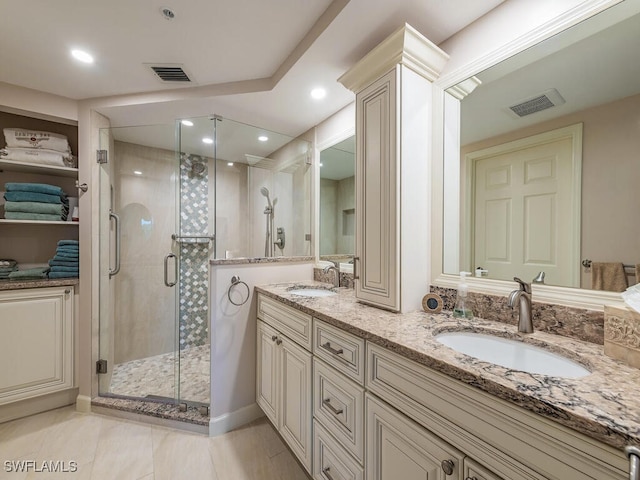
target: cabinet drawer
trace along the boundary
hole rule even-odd
[[[364,476],[362,467],[352,458],[344,450],[331,436],[322,426],[319,422],[314,421],[314,455],[313,478],[316,480],[363,480]]]
[[[312,317],[306,314],[264,295],[258,294],[257,317],[269,324],[291,339],[304,347],[308,350],[311,350],[312,342],[312,337],[311,333],[312,325]]]
[[[362,463],[364,455],[364,390],[352,381],[339,374],[320,360],[314,358],[314,392],[313,409],[315,418],[353,455]]]
[[[317,319],[314,319],[314,344],[313,346],[314,354],[333,366],[341,372],[362,385],[364,384],[364,371],[365,341],[362,339],[341,330]]]
[[[463,462],[464,478],[466,480],[502,480],[502,478],[494,474],[474,461],[468,457],[466,457]]]

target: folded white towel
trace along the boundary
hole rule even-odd
[[[7,147],[43,148],[65,153],[71,153],[71,149],[69,145],[67,137],[65,135],[49,132],[24,129],[14,128],[4,128],[3,131]]]
[[[69,153],[62,153],[54,150],[31,148],[15,148],[7,147],[7,148],[0,150],[0,158],[8,160],[44,165],[61,166],[63,167],[72,165],[73,162],[72,157]]]

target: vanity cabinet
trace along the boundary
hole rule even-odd
[[[0,406],[15,402],[74,388],[74,367],[73,320],[74,286],[55,287],[0,291],[0,373]]]
[[[312,425],[311,420],[312,356],[307,345],[311,345],[311,317],[296,310],[260,295],[258,299],[257,352],[257,402],[305,468],[311,473],[312,461]],[[308,338],[300,336],[303,346],[287,336],[283,331],[307,332]],[[302,329],[291,328],[292,324]]]
[[[397,478],[405,480],[462,480],[463,453],[447,444],[437,437],[371,395],[367,393],[366,404],[367,428],[367,480],[391,480]]]

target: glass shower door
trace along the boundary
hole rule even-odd
[[[176,132],[174,124],[103,129],[100,133],[101,149],[107,151],[108,162],[100,165],[99,239],[100,287],[100,360],[106,360],[106,373],[99,375],[99,392],[101,396],[116,396],[172,402],[179,400],[178,283],[179,250],[172,238],[178,224],[179,210],[177,179],[179,155],[176,151]]]

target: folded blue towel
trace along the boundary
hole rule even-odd
[[[75,245],[61,245],[56,248],[57,251],[64,251],[73,253],[79,251],[79,246]]]
[[[46,278],[49,271],[49,267],[38,267],[24,270],[19,270],[9,273],[9,279],[25,279]]]
[[[48,262],[50,266],[54,266],[56,265],[61,266],[65,266],[78,267],[79,263],[78,261],[66,261],[50,259]]]
[[[59,246],[79,246],[79,240],[65,239],[63,240],[59,240],[57,244]]]
[[[5,219],[19,220],[42,221],[62,221],[62,215],[49,214],[35,213],[21,212],[5,211]]]
[[[51,267],[50,271],[53,272],[75,272],[77,275],[79,272],[79,267],[77,266],[73,267],[69,266],[62,266],[56,265]]]
[[[21,202],[7,201],[5,204],[5,211],[22,212],[46,214],[56,214],[66,218],[68,211],[68,207],[62,204],[58,204],[37,202]]]
[[[17,191],[28,192],[41,193],[51,195],[66,196],[61,187],[53,185],[36,183],[24,183],[10,182],[5,184],[5,190],[8,192]]]
[[[49,276],[50,279],[63,278],[75,278],[79,277],[79,274],[75,272],[49,272],[48,276]]]
[[[66,196],[44,194],[44,193],[17,191],[5,192],[4,196],[5,200],[9,201],[24,202],[22,201],[31,202],[36,202],[68,205],[68,200]]]
[[[64,260],[68,261],[73,260],[77,260],[79,257],[79,252],[66,252],[57,250],[55,254],[54,260],[55,259]]]
[[[79,258],[77,257],[65,257],[57,254],[50,260],[57,261],[68,263],[74,263],[78,264],[79,262]]]

